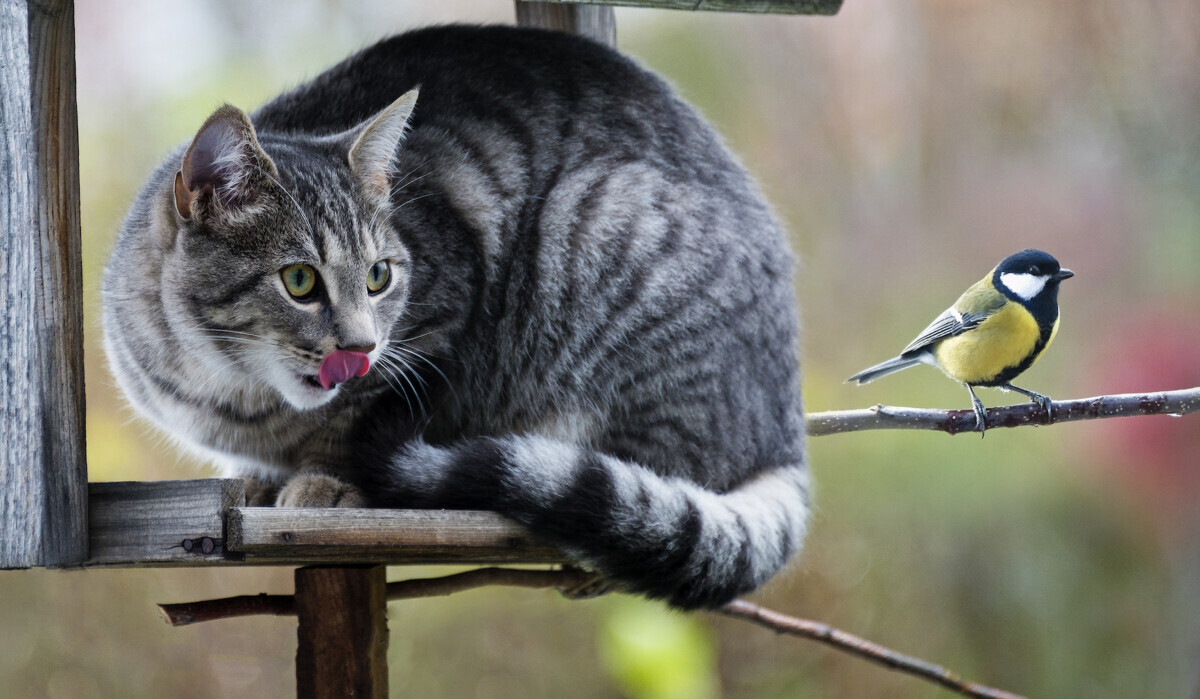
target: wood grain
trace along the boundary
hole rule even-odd
[[[529,2],[522,0],[515,0],[517,25],[551,29],[581,35],[615,48],[616,44],[616,31],[615,16],[612,8],[591,4],[572,4],[541,2]]]
[[[835,15],[840,9],[843,0],[587,0],[587,4],[599,6],[620,6],[661,9],[713,11],[720,12]],[[566,5],[576,5],[585,4],[580,0],[544,0],[544,2],[523,4]]]
[[[234,507],[244,504],[244,482],[237,479],[202,479],[158,482],[118,482],[90,484],[90,535],[91,555],[84,565],[129,567],[205,565],[237,562],[225,557],[225,516]]]
[[[469,511],[277,508],[238,507],[230,510],[227,521],[227,549],[245,557],[246,563],[362,563],[415,564],[438,563],[561,563],[565,558],[557,549],[529,534],[525,529],[495,513]]]
[[[296,571],[294,605],[298,620],[298,648],[296,658],[297,695],[302,699],[339,699],[346,697],[385,699],[388,695],[387,655],[388,633],[386,618],[386,579],[384,566],[365,567],[319,567],[301,568]]]
[[[0,326],[0,399],[3,403],[0,433],[0,568],[75,565],[87,556],[82,327],[82,279],[80,250],[77,119],[75,98],[74,15],[71,1],[27,3],[22,0],[0,0],[0,216],[0,307],[5,310]]]

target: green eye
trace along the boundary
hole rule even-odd
[[[298,300],[306,300],[313,292],[316,286],[317,273],[310,265],[296,264],[282,270],[281,276],[288,293]]]
[[[369,270],[367,276],[367,288],[370,293],[377,293],[383,290],[388,284],[390,277],[390,268],[386,260],[380,260],[373,265]]]

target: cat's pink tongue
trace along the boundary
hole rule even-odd
[[[320,367],[319,378],[321,385],[324,389],[329,390],[353,377],[366,375],[370,366],[370,361],[367,354],[346,350],[335,350],[324,359]]]

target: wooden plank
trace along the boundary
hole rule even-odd
[[[834,15],[840,10],[843,0],[586,0],[586,4],[601,6],[619,6],[661,9],[690,10],[753,13]],[[584,4],[585,0],[543,0],[543,2],[530,4],[550,4],[575,5]]]
[[[178,566],[216,564],[235,562],[226,557],[224,523],[230,509],[245,503],[244,482],[237,479],[203,479],[159,482],[118,482],[90,484],[90,524],[91,555],[85,566]]]
[[[565,558],[557,549],[529,534],[523,527],[493,512],[425,510],[326,509],[237,507],[229,512],[226,530],[228,551],[243,555],[247,563],[368,563],[407,564],[449,563],[562,563]]]
[[[346,697],[385,699],[388,695],[387,655],[388,633],[386,618],[386,580],[384,566],[365,567],[320,567],[300,568],[295,573],[295,607],[298,618],[298,646],[296,658],[297,695],[302,699],[339,699]]]
[[[74,14],[71,0],[42,1],[0,0],[0,265],[0,307],[5,311],[0,327],[0,399],[3,403],[0,429],[0,568],[71,565],[83,561],[87,556],[86,468],[83,424],[82,285],[79,220],[77,115],[75,97]]]
[[[616,47],[616,26],[613,8],[590,4],[569,4],[516,0],[516,9],[517,25],[522,26],[538,27],[582,35],[612,47]]]
[[[459,511],[245,507],[244,483],[237,479],[204,479],[179,481],[90,483],[90,515],[91,557],[81,564],[86,567],[169,567],[248,564],[253,565],[361,564],[498,563],[562,563],[565,559],[557,549],[531,535],[519,525],[493,512]]]

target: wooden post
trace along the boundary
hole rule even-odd
[[[517,25],[553,29],[581,35],[611,46],[616,47],[616,28],[613,8],[587,4],[564,4],[516,0]]]
[[[87,558],[87,502],[85,453],[77,114],[76,110],[73,3],[69,0],[0,0],[0,310],[0,511],[0,568],[72,565]]]
[[[295,607],[298,618],[298,649],[296,658],[297,696],[301,699],[338,699],[345,697],[384,699],[388,696],[387,656],[388,634],[386,619],[386,579],[384,566],[356,567],[300,567],[295,574]]]

